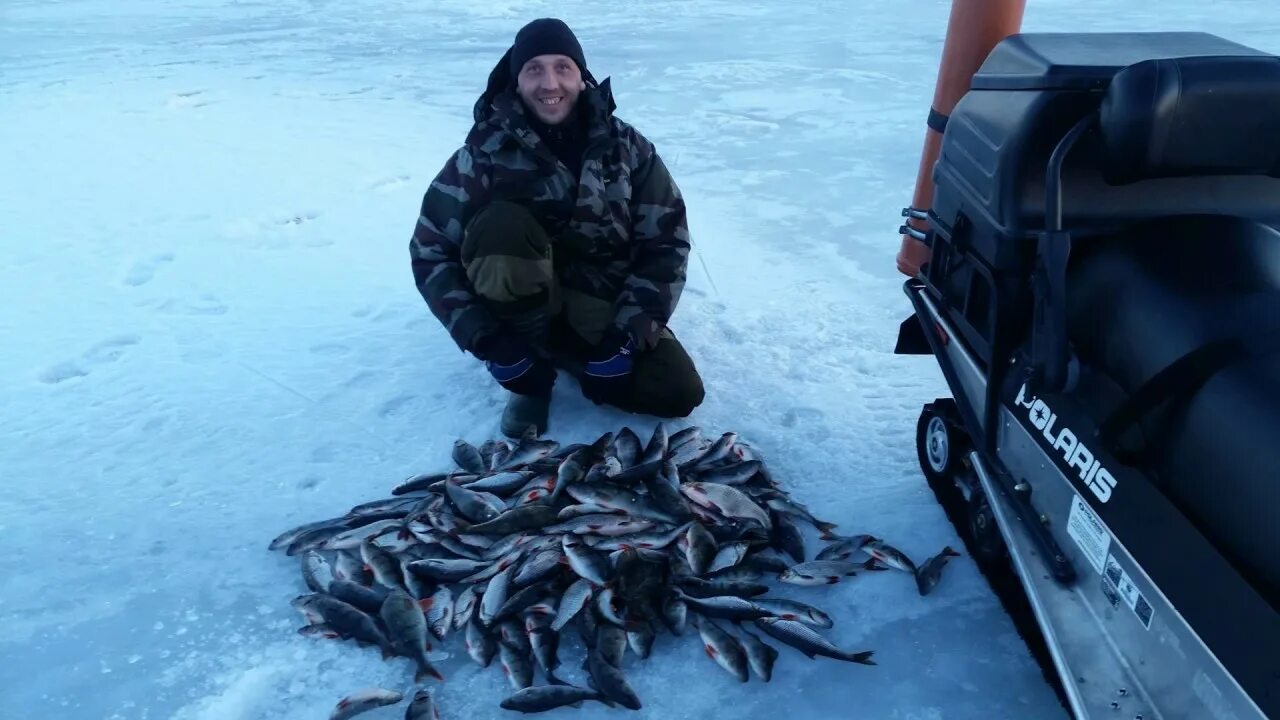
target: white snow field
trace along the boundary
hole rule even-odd
[[[0,2],[0,479],[0,715],[4,718],[324,718],[342,695],[371,685],[412,692],[410,661],[295,633],[304,622],[288,601],[305,590],[295,559],[265,549],[279,531],[382,496],[407,475],[448,468],[452,441],[494,438],[504,395],[475,359],[458,351],[413,288],[407,245],[426,186],[469,128],[472,104],[517,28],[534,17],[558,15],[575,27],[596,78],[612,77],[620,114],[654,141],[686,194],[695,246],[686,293],[673,322],[709,387],[706,403],[685,421],[715,435],[732,429],[758,448],[794,496],[847,533],[876,533],[919,560],[959,541],[917,470],[913,432],[920,405],[947,393],[933,360],[891,355],[898,324],[910,311],[894,266],[900,208],[909,201],[949,10],[942,0],[770,2],[387,0],[81,0]],[[1065,716],[1021,641],[968,558],[956,559],[928,598],[902,573],[873,573],[836,586],[779,590],[822,607],[836,619],[828,635],[844,649],[875,650],[875,668],[807,657],[783,645],[772,682],[740,684],[706,657],[696,637],[662,635],[648,662],[629,654],[624,667],[650,718],[1033,719]],[[1280,13],[1271,0],[1253,2],[1030,0],[1024,30],[1206,30],[1271,51],[1280,50]],[[497,663],[480,670],[452,637],[436,693],[444,718],[500,718],[508,686]],[[646,440],[656,420],[595,407],[562,376],[548,436],[569,444],[629,425]],[[552,717],[614,717],[629,713],[589,702]],[[368,713],[370,720],[403,717],[404,704]],[[567,639],[560,653],[576,671],[579,645]]]

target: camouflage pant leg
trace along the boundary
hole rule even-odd
[[[660,331],[654,348],[636,354],[634,369],[634,388],[629,410],[666,418],[687,416],[704,400],[705,392],[702,380],[691,357],[680,342],[668,328]]]
[[[510,326],[536,348],[545,349],[548,343],[550,318],[559,311],[559,290],[554,276],[551,240],[537,219],[522,205],[496,200],[477,212],[466,228],[462,246],[462,262],[472,286],[498,319]]]
[[[614,319],[616,309],[613,303],[596,298],[571,288],[563,288],[561,292],[563,312],[565,324],[588,346],[599,343],[606,329]]]
[[[622,410],[667,418],[688,416],[704,400],[705,392],[702,380],[691,357],[669,329],[664,328],[660,332],[653,346],[639,349],[634,354],[633,386],[630,398],[619,406]],[[564,312],[570,328],[588,344],[597,342],[615,315],[614,304],[564,288]]]

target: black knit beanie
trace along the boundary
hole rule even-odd
[[[569,56],[577,65],[584,77],[589,77],[582,49],[572,30],[562,20],[551,18],[541,18],[528,23],[517,34],[511,49],[509,70],[512,78],[517,78],[526,61],[537,56],[547,54],[555,54]]]

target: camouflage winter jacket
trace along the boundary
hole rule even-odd
[[[461,349],[472,352],[477,339],[498,329],[497,322],[474,292],[460,261],[464,230],[476,211],[492,200],[513,200],[527,205],[552,236],[558,280],[564,286],[616,304],[615,325],[630,332],[642,347],[651,342],[673,313],[685,281],[690,242],[683,197],[651,142],[615,115],[608,78],[597,86],[592,79],[577,101],[586,104],[587,140],[580,181],[556,158],[529,125],[521,102],[512,90],[495,91],[493,81],[475,105],[475,122],[463,146],[453,154],[425,193],[417,226],[410,243],[412,269],[419,292]]]

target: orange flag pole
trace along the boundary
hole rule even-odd
[[[934,192],[932,171],[940,152],[946,119],[969,88],[971,80],[995,45],[1005,38],[1019,31],[1024,13],[1026,0],[953,0],[932,106],[911,207],[918,210],[926,210],[931,206]],[[903,233],[896,266],[903,274],[914,277],[931,256],[929,247],[916,238]],[[921,231],[927,230],[927,221],[910,216],[905,223],[908,227]]]

